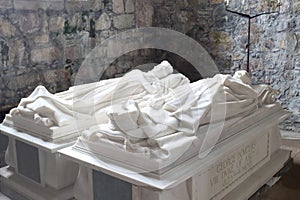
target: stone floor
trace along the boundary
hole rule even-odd
[[[281,180],[276,183],[271,189],[266,192],[262,199],[263,200],[299,200],[300,198],[300,154],[298,151],[296,154],[292,156],[294,160],[294,164],[290,171],[287,172],[281,179]]]

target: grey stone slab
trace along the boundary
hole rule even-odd
[[[98,171],[93,170],[93,186],[94,200],[131,200],[132,198],[132,185],[129,183],[116,178],[103,173]]]
[[[15,9],[26,10],[30,10],[43,9],[48,10],[46,9],[53,10],[63,10],[64,8],[64,0],[14,0],[14,7]]]
[[[2,134],[0,134],[0,151],[5,151],[7,147],[8,143],[8,137]]]
[[[37,148],[20,141],[16,140],[17,163],[18,167],[18,172],[23,175],[30,179],[40,183],[40,168],[39,163],[38,150]]]
[[[8,137],[2,134],[0,134],[0,167],[2,167],[6,165],[5,160],[5,153],[8,143]]]

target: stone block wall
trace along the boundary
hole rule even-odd
[[[80,0],[0,0],[0,112],[16,105],[22,97],[27,96],[39,84],[45,85],[51,92],[58,92],[66,89],[73,84],[74,77],[83,60],[92,49],[107,38],[119,32],[133,28],[150,26],[167,28],[184,33],[199,42],[209,53],[216,63],[222,73],[232,73],[239,69],[246,69],[247,41],[247,31],[248,23],[247,19],[225,11],[224,0]],[[281,0],[280,13],[264,15],[251,20],[251,42],[250,67],[254,83],[264,83],[269,84],[279,91],[278,99],[284,107],[292,111],[293,115],[282,125],[285,130],[300,131],[300,83],[300,53],[299,42],[300,2],[291,0]],[[137,66],[149,62],[154,63],[166,58],[174,65],[178,64],[178,71],[183,72],[192,71],[189,65],[170,53],[148,49],[144,49],[129,53],[119,58],[107,69],[102,78],[117,77]],[[270,7],[270,0],[245,0],[244,12],[262,12]],[[239,0],[232,1],[235,9],[240,9]]]
[[[280,0],[281,6],[275,7],[271,4],[278,1],[273,1],[261,0],[259,5],[252,2],[251,0],[249,5],[244,7],[245,11],[250,13],[251,11],[255,14],[265,12],[267,6],[272,8],[278,12],[271,14],[262,15],[258,17],[251,19],[250,63],[252,78],[254,83],[261,83],[268,84],[278,90],[277,98],[283,107],[289,110],[294,114],[281,125],[284,130],[293,131],[300,133],[300,86],[299,88],[300,78],[299,62],[300,56],[299,40],[300,31],[299,27],[300,13],[300,1]],[[227,13],[227,23],[234,23],[235,27],[228,32],[234,41],[233,51],[227,55],[231,58],[232,64],[230,70],[232,72],[240,68],[245,69],[246,64],[245,49],[246,40],[247,20],[234,15]]]
[[[294,114],[281,125],[284,130],[300,132],[300,46],[300,1],[281,0],[281,6],[277,8],[277,1],[261,0],[231,0],[231,9],[251,15],[255,15],[265,12],[277,12],[270,14],[262,15],[258,17],[251,19],[250,64],[250,70],[252,75],[252,79],[255,84],[268,84],[278,90],[277,99],[283,107],[289,110]],[[219,69],[223,73],[233,73],[239,69],[246,69],[247,57],[248,19],[226,11],[224,1],[222,0],[152,0],[138,4],[138,9],[142,12],[137,20],[146,19],[142,24],[148,26],[164,27],[179,31],[191,37],[200,43],[209,53],[216,63]],[[240,4],[244,1],[244,5]]]
[[[0,106],[0,112],[5,111],[12,107],[16,106],[20,99],[29,95],[36,86],[40,84],[46,86],[49,91],[53,93],[68,89],[74,79],[74,75],[80,66],[86,55],[97,45],[110,36],[120,31],[135,27],[134,0],[48,0],[44,1],[38,0],[0,0]]]

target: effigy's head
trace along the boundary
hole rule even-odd
[[[249,73],[247,71],[243,70],[240,70],[235,72],[233,77],[240,80],[244,83],[248,85],[249,85],[253,84],[251,83],[251,79]]]
[[[154,67],[150,72],[150,73],[159,78],[163,78],[167,76],[168,75],[173,73],[173,68],[169,62],[168,61],[164,61]]]

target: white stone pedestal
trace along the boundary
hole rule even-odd
[[[279,131],[277,127],[277,120],[270,118],[263,121],[248,128],[216,145],[212,152],[206,157],[202,159],[195,157],[170,169],[163,174],[158,176],[151,173],[137,173],[122,166],[122,164],[105,158],[99,158],[87,153],[76,151],[70,147],[59,150],[59,152],[62,156],[80,164],[80,171],[74,189],[76,199],[81,200],[100,200],[105,199],[116,200],[120,199],[125,200],[206,200],[233,199],[246,200],[273,177],[285,164],[290,159],[290,151],[280,150],[281,140]]]
[[[24,132],[18,131],[11,127],[1,124],[0,127],[1,134],[7,135],[9,138],[9,142],[5,157],[6,162],[9,166],[0,169],[1,187],[14,190],[26,198],[36,200],[46,199],[48,200],[52,199],[65,200],[73,197],[73,186],[78,173],[78,166],[76,163],[65,160],[58,156],[57,151],[65,147],[72,145],[75,141],[73,140],[60,141],[60,143],[48,142],[28,134]]]

